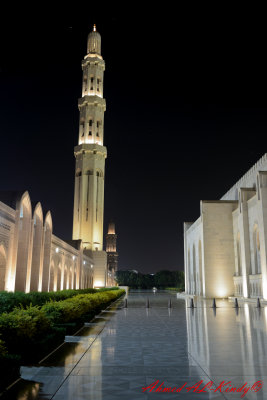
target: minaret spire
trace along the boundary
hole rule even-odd
[[[98,262],[100,269],[94,268],[95,274],[95,286],[105,286],[106,282],[106,252],[103,251],[103,224],[104,202],[104,189],[105,159],[107,155],[107,150],[104,144],[104,113],[106,109],[106,103],[103,97],[103,79],[105,67],[105,63],[101,55],[101,36],[96,30],[95,24],[93,30],[89,33],[87,43],[87,53],[82,62],[83,77],[82,86],[82,96],[78,102],[78,106],[80,114],[78,146],[76,146],[74,150],[76,161],[74,202],[73,233],[73,239],[81,239],[83,248],[92,251],[95,262],[95,268]],[[102,272],[97,273],[98,270]]]
[[[115,284],[115,276],[116,272],[118,269],[118,263],[117,242],[117,235],[115,232],[115,223],[112,221],[110,221],[108,227],[108,232],[106,235],[106,250],[107,254],[108,274],[108,286],[114,286]]]

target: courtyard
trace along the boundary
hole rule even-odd
[[[135,291],[129,293],[126,309],[124,299],[119,299],[73,336],[66,336],[64,344],[37,365],[21,367],[21,379],[9,390],[3,398],[14,399],[71,399],[80,400],[89,399],[102,400],[129,399],[208,399],[266,399],[267,367],[266,351],[267,347],[267,308],[256,309],[255,304],[240,304],[240,308],[235,309],[233,303],[226,300],[217,300],[217,308],[213,310],[211,300],[196,300],[194,309],[190,308],[190,302],[168,292]],[[149,308],[146,307],[149,298]]]

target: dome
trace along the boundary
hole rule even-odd
[[[101,38],[100,34],[96,31],[96,25],[94,25],[93,30],[93,31],[89,33],[88,37],[87,48],[87,53],[89,53],[101,55]]]

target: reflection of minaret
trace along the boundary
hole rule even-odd
[[[79,100],[78,104],[80,113],[79,134],[78,144],[74,150],[76,160],[75,181],[74,206],[73,223],[73,239],[82,241],[83,248],[92,253],[94,260],[94,286],[105,286],[106,282],[106,254],[103,250],[103,224],[104,202],[104,189],[105,159],[107,155],[107,148],[103,145],[104,139],[104,113],[106,109],[105,99],[103,97],[103,76],[105,68],[105,63],[101,55],[101,37],[94,24],[93,31],[89,33],[87,45],[87,53],[82,62],[83,77],[82,92],[82,96]]]
[[[118,268],[118,255],[116,247],[117,237],[116,233],[115,232],[115,224],[114,222],[110,222],[108,228],[108,232],[106,235],[106,251],[107,255],[108,273],[108,286],[112,286],[115,285],[115,274]]]

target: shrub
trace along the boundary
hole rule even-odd
[[[48,302],[40,308],[39,306],[32,306],[17,308],[8,313],[2,313],[0,316],[0,333],[1,337],[0,344],[0,364],[12,366],[14,362],[18,365],[18,358],[21,358],[21,362],[37,361],[54,348],[64,341],[65,329],[57,327],[56,325],[76,321],[86,314],[94,314],[100,309],[122,295],[126,291],[122,290],[111,290],[94,293],[84,294],[79,294],[65,300]]]
[[[19,348],[26,340],[27,342],[35,340],[39,335],[46,334],[52,327],[51,321],[46,315],[44,311],[35,306],[33,306],[26,309],[21,309],[17,308],[9,313],[3,313],[0,317],[0,332],[3,339],[10,353],[9,349],[15,346]],[[11,353],[15,353],[12,350]]]
[[[0,339],[0,359],[7,355],[7,351],[6,346],[5,346],[3,341]]]
[[[92,312],[97,312],[101,308],[122,295],[125,291],[120,289],[115,291],[105,291],[93,294],[81,294],[71,298],[62,301],[56,302],[50,302],[44,305],[42,309],[46,314],[53,322],[58,324],[70,322],[80,318],[85,314]]]
[[[21,307],[25,308],[30,305],[37,306],[41,306],[50,301],[60,301],[77,295],[78,294],[83,294],[94,293],[105,290],[107,288],[99,289],[87,288],[89,289],[80,289],[76,290],[72,289],[64,290],[53,292],[32,292],[28,293],[20,292],[10,292],[0,291],[0,313],[6,312],[10,312],[16,307]]]

